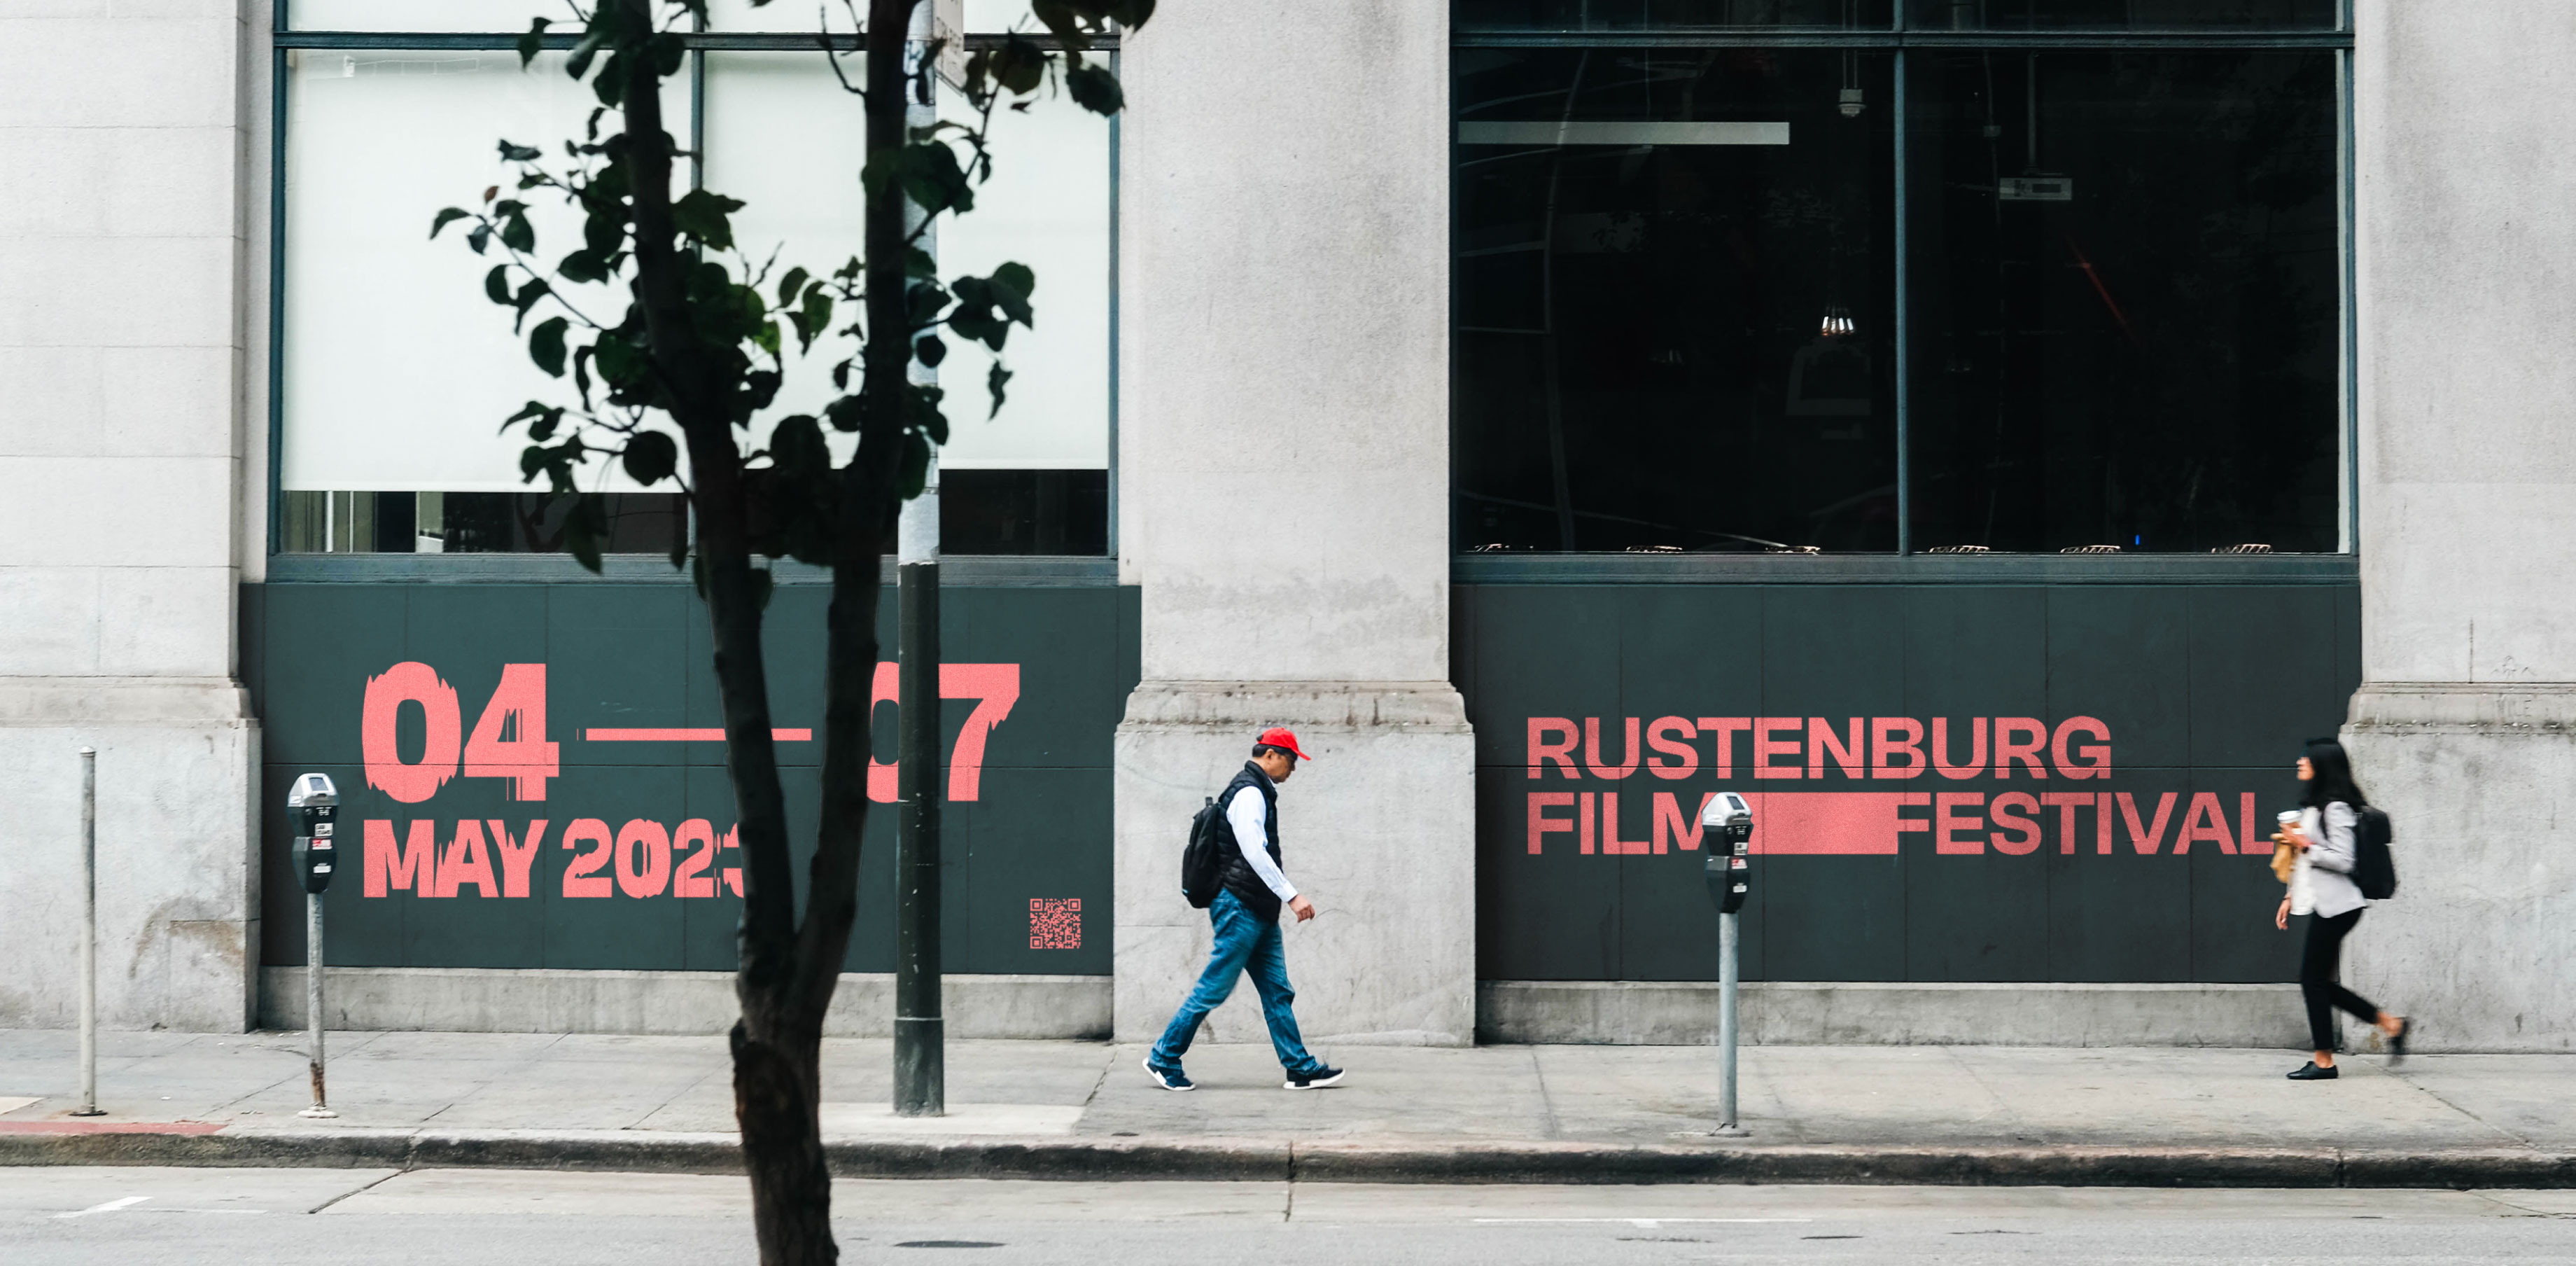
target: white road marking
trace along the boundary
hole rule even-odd
[[[55,1214],[56,1218],[71,1218],[100,1213],[118,1211],[140,1204],[150,1199],[150,1196],[131,1196],[105,1202],[85,1209]]]

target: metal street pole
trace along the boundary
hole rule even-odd
[[[894,1110],[901,1116],[944,1116],[944,1028],[941,993],[940,803],[942,792],[939,614],[939,471],[934,449],[923,493],[902,508],[898,526],[898,581],[899,693],[897,882],[898,896],[894,1047]],[[934,4],[924,0],[913,7],[905,51],[908,74],[907,128],[929,128],[937,123],[935,67],[929,63],[935,22]],[[922,230],[920,248],[937,259],[936,227],[925,228],[921,208],[907,204],[907,228]],[[912,382],[935,386],[937,371],[916,361],[911,366]]]
[[[85,1117],[105,1115],[97,1105],[96,920],[96,749],[87,745],[78,749],[82,765],[81,862],[82,880],[79,1016],[80,1105],[71,1115]]]
[[[1720,918],[1721,983],[1719,1033],[1721,1051],[1720,1134],[1742,1134],[1738,1121],[1738,1053],[1739,914],[1723,913]]]
[[[339,1115],[327,1106],[325,1067],[324,1002],[324,923],[323,896],[318,893],[308,893],[308,952],[307,995],[310,1084],[313,1104],[298,1115],[310,1118],[330,1118]]]

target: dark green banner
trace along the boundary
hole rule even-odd
[[[739,856],[703,610],[684,584],[290,583],[244,586],[244,668],[263,724],[264,962],[284,966],[304,962],[302,898],[288,868],[289,817],[276,809],[296,773],[329,773],[341,791],[342,873],[327,895],[330,962],[346,966],[731,970],[735,960]],[[946,730],[944,968],[955,973],[1108,974],[1111,966],[1111,738],[1139,672],[1136,592],[1108,587],[948,587],[943,595],[943,715]],[[800,887],[810,858],[818,804],[825,586],[781,585],[767,610],[767,663]],[[891,971],[893,944],[893,769],[875,773],[850,970]],[[892,589],[881,613],[875,744],[890,755],[896,715]]]
[[[1718,789],[1747,794],[1757,813],[1753,886],[1743,923],[1743,972],[1750,980],[2256,982],[2293,979],[2298,946],[2271,923],[2281,890],[2267,868],[2274,815],[2297,802],[2292,766],[2306,737],[2333,734],[2359,681],[2358,588],[2345,583],[2217,586],[1461,586],[1456,663],[1478,737],[1479,973],[1487,979],[1700,980],[1717,977],[1717,920],[1703,885],[1697,810]]]

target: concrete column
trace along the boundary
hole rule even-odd
[[[79,745],[99,748],[100,1011],[107,1026],[241,1031],[249,1016],[257,935],[252,789],[258,736],[235,675],[235,597],[243,556],[239,494],[242,427],[246,15],[237,0],[180,0],[152,5],[40,4],[0,10],[0,168],[12,176],[0,208],[0,426],[0,890],[11,894],[0,949],[0,1026],[73,1024],[77,1002]]]
[[[2345,730],[2365,790],[2394,817],[2400,893],[2371,910],[2352,940],[2345,979],[2381,1006],[2422,1017],[2421,1043],[2430,1049],[2565,1050],[2576,1041],[2576,721],[2576,431],[2566,413],[2576,394],[2576,293],[2567,278],[2576,240],[2576,127],[2558,86],[2576,51],[2576,8],[2549,0],[2493,0],[2441,5],[2365,0],[2356,7],[2361,372],[2359,457],[2365,677]]]
[[[1325,1],[1297,6],[1167,5],[1122,55],[1129,109],[1122,125],[1120,543],[1122,577],[1143,589],[1142,678],[1118,735],[1116,1032],[1126,1041],[1157,1034],[1205,961],[1210,927],[1178,894],[1179,858],[1191,814],[1239,768],[1260,728],[1290,725],[1316,758],[1281,795],[1286,871],[1324,912],[1286,935],[1301,1020],[1310,1041],[1460,1044],[1472,1041],[1474,889],[1471,734],[1448,674],[1447,5]],[[1211,1025],[1218,1041],[1264,1041],[1248,984]]]

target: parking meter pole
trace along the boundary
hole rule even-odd
[[[324,915],[322,894],[308,892],[308,947],[307,1000],[310,1079],[313,1104],[298,1115],[314,1118],[337,1117],[337,1113],[327,1106],[324,1016]]]
[[[1719,1028],[1721,1077],[1719,1133],[1741,1133],[1738,1121],[1738,1058],[1739,916],[1733,912],[1720,915],[1721,982]]]
[[[79,1017],[80,1105],[71,1115],[85,1117],[105,1115],[97,1105],[96,1063],[97,1057],[96,968],[96,750],[85,745],[78,750],[82,764],[81,850],[82,854],[82,915],[81,919]]]

